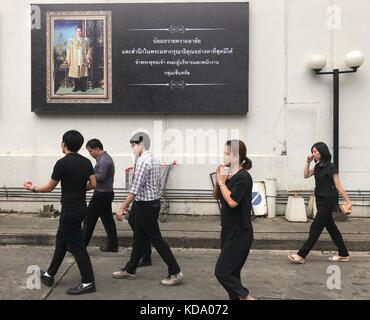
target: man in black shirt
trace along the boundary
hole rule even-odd
[[[83,144],[84,138],[78,131],[70,130],[63,135],[61,147],[65,156],[56,162],[51,178],[47,184],[40,186],[35,186],[29,181],[24,183],[25,188],[34,192],[50,192],[61,182],[62,195],[61,198],[61,212],[59,226],[56,237],[56,244],[53,258],[47,272],[41,272],[41,281],[48,286],[53,286],[54,282],[54,277],[58,270],[63,260],[68,249],[74,256],[82,277],[82,281],[77,287],[68,289],[67,294],[74,295],[95,292],[94,275],[90,259],[83,241],[82,236],[81,224],[84,219],[87,212],[86,199],[86,190],[94,189],[96,185],[96,180],[91,162],[86,158],[77,153]]]

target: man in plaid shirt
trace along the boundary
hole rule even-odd
[[[147,151],[150,147],[150,141],[149,136],[145,133],[140,132],[134,135],[130,140],[132,149],[137,159],[134,170],[134,177],[126,199],[122,204],[116,214],[117,220],[122,220],[123,216],[128,210],[129,205],[133,202],[131,210],[135,210],[135,219],[133,241],[133,247],[130,259],[125,266],[120,271],[113,272],[112,277],[119,279],[136,279],[136,270],[146,249],[148,241],[153,245],[168,267],[168,276],[160,282],[164,285],[171,286],[176,284],[185,278],[179,266],[168,245],[164,240],[159,229],[158,218],[160,210],[160,199],[161,179],[160,164],[151,152]]]

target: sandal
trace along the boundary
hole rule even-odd
[[[297,254],[291,254],[293,255],[288,255],[288,259],[294,263],[298,264],[302,264],[305,263],[305,259],[301,257]]]
[[[350,256],[344,257],[336,255],[335,256],[329,257],[328,260],[332,262],[349,262],[350,260]]]

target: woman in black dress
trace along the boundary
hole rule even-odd
[[[242,285],[240,274],[248,256],[253,239],[253,229],[251,221],[252,197],[252,191],[253,181],[248,171],[252,166],[252,161],[246,157],[247,150],[244,142],[237,140],[226,141],[224,152],[224,165],[217,166],[216,175],[216,182],[214,190],[214,197],[220,199],[222,207],[221,212],[221,252],[215,268],[215,275],[217,279],[228,293],[231,300],[256,300],[249,293],[248,289]]]
[[[338,191],[346,201],[345,206],[348,211],[351,211],[352,205],[351,201],[346,192],[341,184],[339,177],[338,170],[331,161],[331,154],[326,144],[322,142],[318,142],[311,147],[311,154],[307,158],[304,170],[304,177],[308,178],[314,175],[315,179],[315,193],[317,209],[317,213],[311,226],[308,239],[299,250],[297,254],[288,255],[289,260],[295,263],[304,263],[307,256],[316,243],[320,236],[324,227],[326,228],[332,239],[338,249],[338,254],[328,258],[333,262],[347,262],[351,260],[343,240],[342,236],[335,223],[332,214],[333,210],[337,208],[338,204]],[[313,159],[316,163],[315,167],[310,170],[310,165]]]

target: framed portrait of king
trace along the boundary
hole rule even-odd
[[[58,3],[31,4],[31,112],[38,114],[205,114],[244,114],[248,112],[249,98],[249,2],[175,2],[163,3],[131,2],[120,3],[105,1],[98,3]]]
[[[111,11],[56,11],[47,13],[46,18],[46,69],[47,103],[69,103],[73,104],[112,103],[112,78]]]

